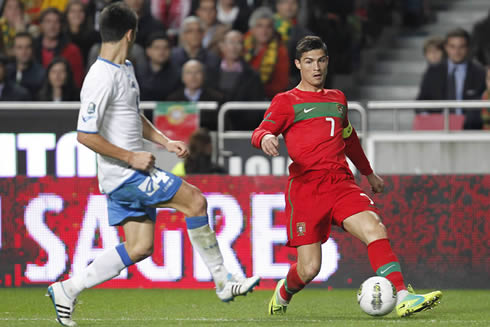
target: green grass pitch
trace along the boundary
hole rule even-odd
[[[400,319],[393,313],[381,318],[370,317],[362,312],[356,303],[356,290],[336,289],[329,291],[322,289],[307,289],[296,295],[285,316],[267,316],[267,306],[272,290],[258,290],[245,297],[239,297],[232,303],[221,303],[212,290],[202,290],[110,289],[94,289],[85,291],[80,297],[73,319],[81,326],[268,326],[429,326],[490,326],[490,290],[444,290],[441,304],[433,310],[420,313],[408,318]],[[0,289],[0,326],[61,326],[54,321],[55,313],[50,299],[44,296],[45,288],[25,288],[23,289]]]

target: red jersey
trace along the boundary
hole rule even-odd
[[[296,88],[289,91],[277,94],[273,99],[259,127],[254,130],[252,137],[252,144],[260,150],[262,138],[267,134],[279,135],[283,134],[289,155],[293,162],[289,168],[291,178],[301,175],[309,171],[326,171],[330,173],[346,173],[352,175],[346,160],[346,155],[350,158],[363,175],[371,174],[372,170],[358,139],[357,135],[348,120],[348,114],[347,101],[344,94],[338,90],[323,89],[319,92],[303,91]]]

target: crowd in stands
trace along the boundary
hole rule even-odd
[[[359,68],[362,49],[372,46],[384,27],[392,24],[392,12],[400,10],[403,26],[416,27],[433,20],[429,0],[201,0],[124,0],[137,14],[139,19],[137,37],[129,57],[133,64],[140,87],[142,101],[256,101],[269,100],[276,94],[294,87],[299,82],[299,73],[294,65],[295,45],[304,35],[315,34],[323,38],[328,46],[330,57],[326,88],[335,87],[335,75],[353,73]],[[113,0],[0,0],[0,101],[76,101],[85,75],[99,53],[98,17],[102,9]],[[423,49],[431,65],[425,75],[419,99],[470,99],[489,98],[482,65],[490,65],[490,16],[476,24],[472,35],[463,36],[468,55],[464,57],[465,66],[459,71],[452,68],[450,52],[447,48],[450,37],[431,39]],[[236,112],[226,124],[233,129],[253,129],[261,119],[261,113],[255,114]],[[216,131],[216,113],[202,117],[202,126]],[[483,110],[481,119],[476,117],[472,128],[488,128],[488,112]],[[447,81],[450,70],[456,74],[456,86],[454,94],[449,94]],[[462,90],[463,81],[476,73],[474,91]],[[468,58],[474,58],[481,63],[474,66]],[[428,89],[438,88],[438,82],[441,88],[435,93]],[[446,65],[437,70],[436,65]]]
[[[472,100],[489,99],[490,91],[490,38],[488,33],[490,26],[490,8],[488,16],[475,24],[472,34],[461,28],[457,27],[447,32],[444,38],[440,36],[431,36],[426,39],[423,50],[428,66],[423,76],[417,100]],[[479,129],[490,130],[490,115],[487,107],[480,110],[466,110],[458,108],[450,110],[452,118],[462,117],[463,129]],[[438,115],[440,112],[419,110],[418,113],[424,115]]]
[[[316,33],[324,38],[332,54],[329,78],[326,87],[333,87],[335,73],[349,73],[358,66],[361,48],[378,36],[383,25],[389,23],[371,18],[392,10],[392,0],[331,0],[325,1],[273,0],[122,0],[136,12],[139,18],[137,37],[129,56],[133,64],[140,87],[142,101],[258,101],[269,100],[276,94],[296,86],[300,77],[294,66],[295,44],[302,36]],[[0,99],[6,101],[76,101],[85,75],[93,62],[97,59],[100,48],[97,20],[102,8],[115,0],[5,0],[1,3],[0,28],[0,81],[2,85]],[[262,117],[237,113],[228,123],[234,129],[253,129]],[[216,113],[202,118],[202,125],[211,130],[216,130]]]

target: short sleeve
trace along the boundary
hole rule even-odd
[[[105,111],[111,100],[113,87],[111,76],[108,72],[103,72],[106,74],[88,74],[84,82],[81,93],[81,105],[78,119],[77,130],[81,132],[94,134],[99,132],[100,126],[101,126]]]

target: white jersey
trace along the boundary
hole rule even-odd
[[[143,151],[143,130],[139,108],[139,88],[132,64],[128,61],[123,65],[119,65],[99,57],[91,67],[84,80],[81,92],[81,106],[78,119],[77,131],[88,133],[97,133],[113,144],[128,151]],[[135,172],[127,163],[97,153],[98,177],[100,190],[104,193],[109,193],[119,186]]]

